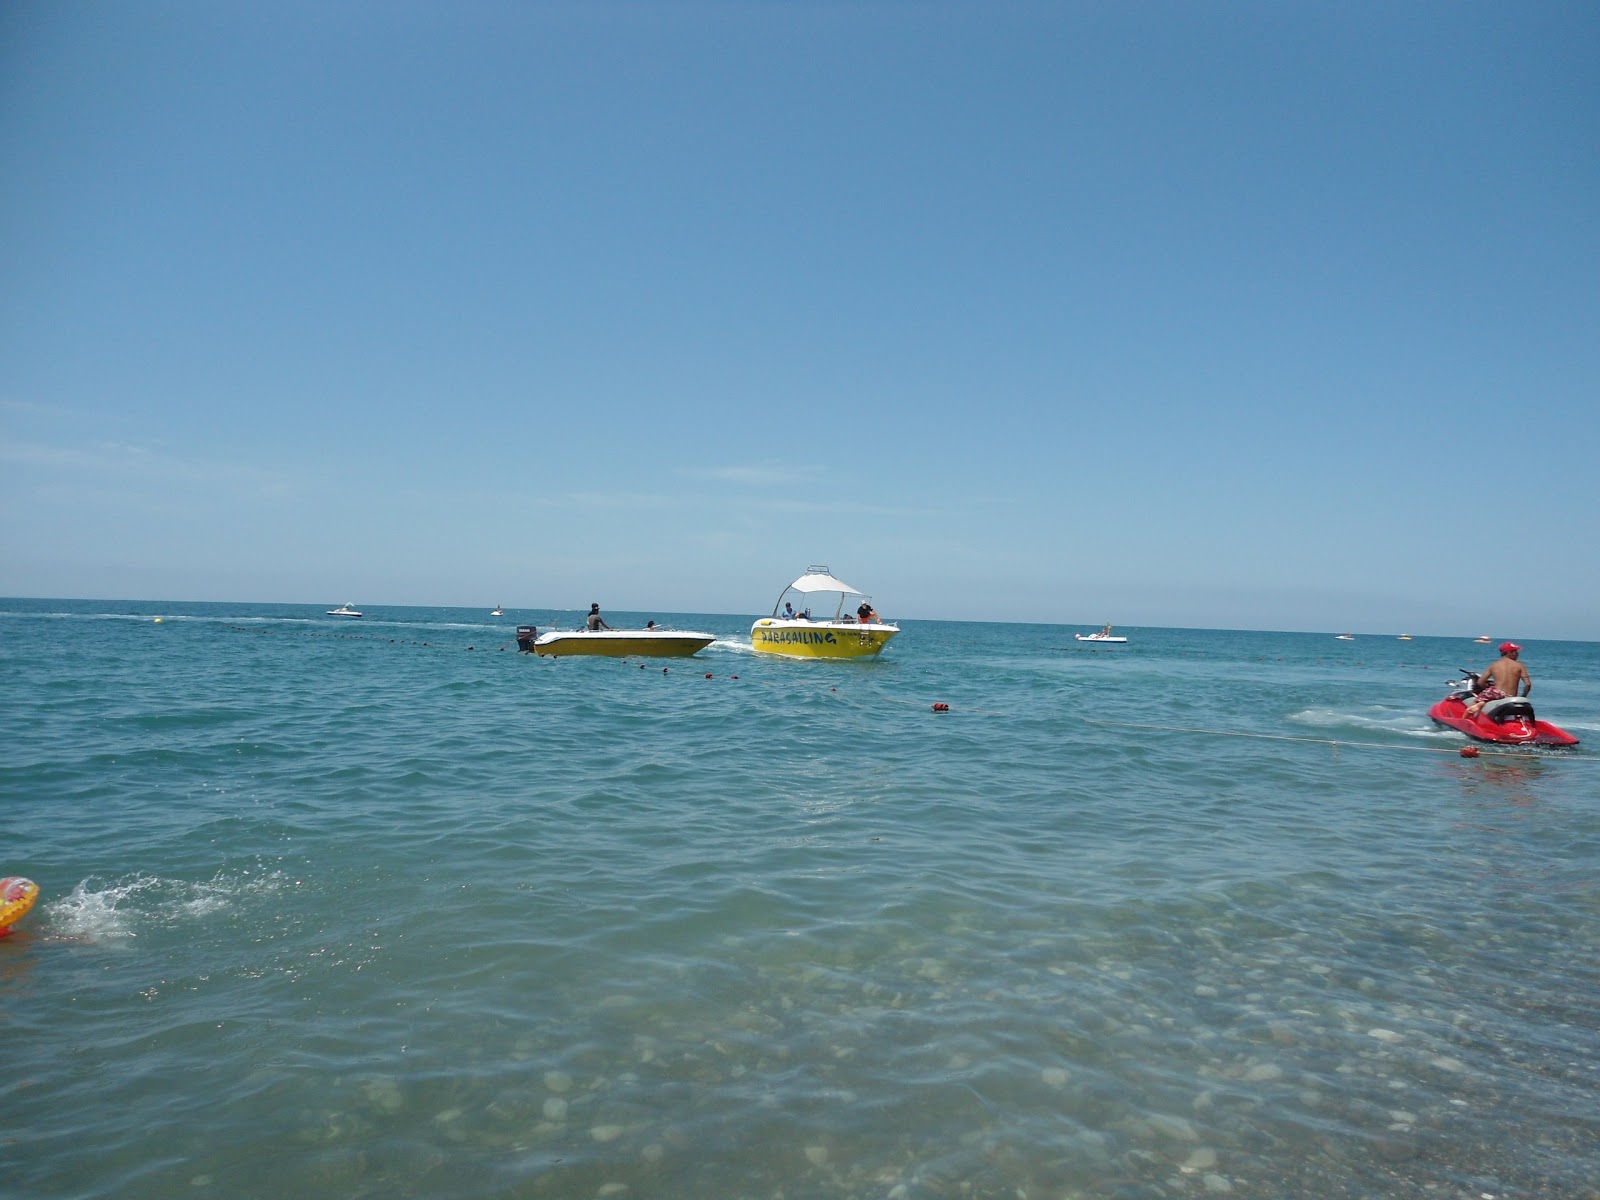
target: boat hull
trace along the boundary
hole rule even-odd
[[[1465,712],[1466,704],[1454,695],[1440,701],[1429,710],[1429,717],[1439,725],[1456,730],[1475,740],[1504,745],[1574,746],[1578,744],[1577,738],[1549,722],[1515,716],[1502,722],[1493,721],[1481,713],[1469,718]]]
[[[900,629],[892,624],[863,624],[826,621],[792,621],[779,618],[763,618],[753,624],[751,630],[752,647],[756,652],[806,658],[847,659],[877,656]]]
[[[541,635],[531,645],[532,652],[538,655],[554,657],[575,656],[677,658],[692,656],[715,640],[715,635],[707,633],[679,631],[607,630],[556,631]]]
[[[1127,643],[1128,638],[1120,635],[1114,636],[1091,635],[1075,634],[1075,639],[1081,642],[1106,643],[1120,644]]]

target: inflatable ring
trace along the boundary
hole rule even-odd
[[[39,886],[30,880],[20,877],[0,878],[0,937],[6,937],[11,931],[11,926],[31,909],[39,893]]]

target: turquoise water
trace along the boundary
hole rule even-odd
[[[1600,1173],[1600,644],[1525,642],[1539,713],[1585,739],[1576,751],[1514,751],[1468,759],[1425,715],[1458,666],[1487,664],[1489,648],[1451,640],[1127,628],[1127,647],[1081,647],[1064,626],[910,622],[880,660],[839,664],[754,657],[745,616],[675,617],[720,639],[690,661],[546,660],[514,653],[513,627],[551,612],[368,608],[358,623],[300,606],[0,601],[0,873],[33,877],[45,895],[0,949],[0,1192],[29,1197],[883,1197],[1594,1197]]]

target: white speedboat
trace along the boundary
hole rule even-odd
[[[752,648],[757,652],[812,658],[854,658],[876,656],[900,630],[897,625],[882,621],[870,605],[870,598],[832,575],[828,567],[814,565],[780,593],[772,616],[758,619],[751,627]],[[814,596],[826,602],[837,596],[833,613],[813,619],[812,604]],[[847,601],[855,597],[861,601],[853,613],[845,613]],[[798,611],[793,607],[797,600],[801,606]]]
[[[503,608],[497,604],[497,606],[493,609],[489,615],[493,617],[499,617],[504,615]]]
[[[1113,627],[1110,623],[1094,634],[1075,634],[1075,639],[1082,642],[1111,643],[1127,643],[1127,637],[1113,634]]]
[[[696,631],[669,630],[653,626],[645,629],[555,630],[540,634],[535,626],[519,626],[517,630],[518,650],[544,656],[662,657],[690,657],[716,639],[714,634]]]
[[[354,608],[353,604],[347,603],[338,608],[331,610],[327,610],[326,615],[341,617],[358,618],[362,617],[364,613]]]
[[[1344,633],[1336,636],[1336,640],[1355,640],[1354,634]]]

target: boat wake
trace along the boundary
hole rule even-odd
[[[1291,722],[1320,730],[1339,729],[1354,729],[1369,732],[1378,732],[1433,741],[1448,741],[1459,737],[1452,731],[1438,726],[1423,714],[1389,708],[1381,705],[1369,705],[1357,708],[1312,708],[1288,716]]]

